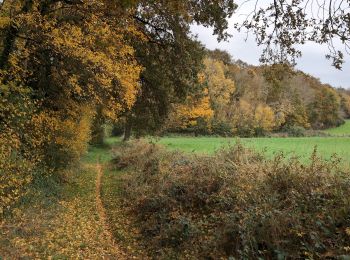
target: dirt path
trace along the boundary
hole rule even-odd
[[[103,173],[102,165],[99,162],[96,166],[96,173],[97,171],[96,178],[96,204],[97,212],[98,214],[103,227],[104,231],[103,231],[106,238],[109,240],[109,244],[114,247],[114,251],[119,252],[120,255],[119,255],[118,259],[128,259],[125,253],[120,249],[118,245],[115,241],[112,233],[110,230],[107,219],[106,212],[105,207],[104,209],[103,203],[101,197],[101,184]]]
[[[28,201],[15,211],[12,217],[5,219],[0,225],[0,259],[119,259],[134,259],[125,253],[114,240],[107,223],[106,212],[103,206],[101,198],[101,182],[103,173],[102,166],[96,162],[87,162],[81,170],[71,174],[69,182],[57,185],[58,189],[55,193],[49,183],[45,191],[41,190],[34,192],[29,196]]]

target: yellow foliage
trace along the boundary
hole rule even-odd
[[[238,103],[235,108],[234,112],[233,121],[233,129],[236,133],[240,134],[241,131],[247,132],[247,136],[252,134],[254,130],[253,125],[254,127],[254,113],[253,108],[250,103],[242,99]]]
[[[259,104],[255,110],[254,119],[255,127],[261,129],[265,131],[271,131],[275,125],[275,117],[274,112],[270,106],[263,104]]]
[[[7,29],[14,28],[19,32],[9,36],[14,38],[6,64],[0,72],[0,82],[5,84],[0,86],[0,209],[0,213],[11,206],[23,195],[26,187],[35,176],[52,173],[75,164],[86,150],[90,137],[91,124],[95,108],[102,107],[102,116],[115,119],[133,105],[140,88],[139,79],[142,68],[136,61],[134,48],[129,44],[130,36],[144,40],[144,35],[138,31],[126,12],[124,18],[105,14],[110,12],[110,1],[84,1],[76,8],[63,8],[61,1],[48,1],[49,8],[53,10],[48,14],[42,12],[42,1],[33,1],[4,1],[0,16],[0,27],[2,31],[2,37],[6,37]],[[22,11],[25,4],[32,5],[28,11]],[[1,50],[7,46],[0,46]]]
[[[59,129],[57,133],[55,133],[54,140],[54,144],[58,146],[59,150],[62,155],[61,159],[63,164],[69,162],[76,163],[80,158],[87,150],[89,141],[91,137],[91,126],[93,114],[92,109],[88,107],[82,107],[80,111],[79,110],[80,115],[78,119],[73,119],[61,120]],[[58,157],[58,150],[56,153],[56,157]]]
[[[228,71],[228,67],[221,61],[215,60],[208,58],[207,57],[204,61],[205,68],[204,71],[208,88],[210,98],[210,102],[215,113],[215,118],[219,120],[223,118],[225,113],[226,107],[229,103],[232,95],[235,91],[235,86],[234,81],[226,76],[226,72]]]
[[[169,122],[169,126],[174,128],[178,128],[185,129],[189,127],[193,127],[197,125],[197,121],[199,118],[203,119],[208,124],[214,113],[210,106],[210,98],[206,95],[198,99],[189,96],[184,104],[179,104],[174,106],[174,111],[171,116],[171,122]],[[204,93],[206,92],[208,91],[204,91]]]

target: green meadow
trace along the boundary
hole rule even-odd
[[[164,137],[155,141],[171,150],[180,150],[191,153],[203,153],[212,154],[217,150],[230,145],[234,145],[236,142],[240,142],[245,146],[264,153],[266,156],[271,157],[279,153],[283,152],[287,158],[296,156],[301,158],[303,160],[307,160],[315,149],[316,148],[319,155],[324,158],[328,159],[335,155],[341,158],[346,165],[350,165],[350,137],[345,137],[350,134],[350,120],[347,120],[346,124],[339,127],[327,130],[326,132],[332,135],[328,137],[311,137],[265,138],[234,138],[212,137]]]
[[[331,128],[324,131],[325,132],[332,135],[337,136],[346,136],[350,137],[350,120],[346,120],[346,123],[340,126],[341,127]]]
[[[223,147],[235,144],[237,142],[241,142],[244,146],[256,149],[258,151],[262,151],[269,155],[273,155],[280,152],[284,152],[286,155],[290,155],[303,157],[308,156],[312,153],[316,146],[318,153],[326,158],[330,157],[334,154],[347,159],[350,163],[350,138],[342,137],[319,137],[285,138],[244,138],[238,139],[232,138],[198,137],[166,137],[159,140],[158,142],[170,149],[181,150],[188,152],[205,153],[212,153]]]

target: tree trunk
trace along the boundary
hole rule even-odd
[[[132,123],[130,119],[128,117],[126,120],[124,131],[124,136],[123,141],[126,142],[124,141],[129,141],[131,136],[132,130]]]
[[[102,109],[99,105],[96,110],[96,114],[93,121],[92,128],[92,138],[90,143],[96,145],[103,145],[104,143],[105,132],[104,125],[105,121],[102,115]]]
[[[10,53],[13,51],[15,41],[17,36],[18,30],[14,25],[10,25],[10,26],[7,31],[6,35],[3,40],[3,45],[4,47],[2,52],[0,56],[0,69],[4,69],[6,66],[7,65]]]
[[[104,143],[104,138],[105,136],[103,124],[100,124],[100,122],[95,122],[94,126],[93,124],[93,128],[92,135],[91,144],[96,145],[103,145]]]

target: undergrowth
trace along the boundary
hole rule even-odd
[[[273,159],[269,159],[238,144],[228,149],[219,151],[213,156],[191,155],[165,150],[159,146],[141,141],[136,141],[116,149],[112,167],[117,170],[126,169],[128,173],[123,175],[123,181],[118,183],[118,192],[123,208],[140,232],[139,241],[153,258],[170,259],[215,259],[231,257],[240,259],[275,258],[345,258],[350,256],[350,174],[342,169],[337,158],[325,162],[319,158],[316,151],[311,155],[310,163],[302,163],[297,158],[286,160],[282,154]]]

